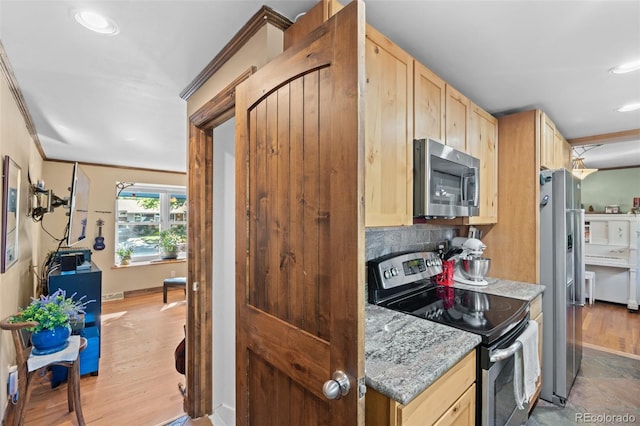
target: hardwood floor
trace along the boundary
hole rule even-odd
[[[177,289],[168,292],[168,304],[163,304],[161,291],[128,297],[123,300],[103,302],[102,333],[102,350],[98,376],[84,376],[81,380],[81,392],[83,412],[87,425],[153,425],[164,424],[183,415],[183,399],[178,387],[178,382],[185,383],[185,377],[176,371],[174,365],[174,349],[184,336],[183,326],[186,318],[186,307],[183,290]],[[42,384],[34,389],[25,417],[25,425],[51,426],[56,425],[76,425],[75,413],[68,413],[66,383],[52,390],[47,377],[42,377]]]
[[[175,289],[168,292],[168,304],[163,305],[161,291],[128,297],[123,300],[103,302],[102,351],[99,376],[84,376],[81,380],[82,404],[85,419],[88,425],[157,425],[164,424],[183,415],[182,398],[178,388],[178,382],[184,383],[185,377],[175,371],[173,351],[182,338],[186,307],[183,290]],[[583,310],[583,338],[586,346],[600,347],[615,352],[621,352],[640,356],[640,313],[630,313],[624,305],[596,301],[593,306],[587,305]],[[25,426],[43,426],[76,425],[75,414],[67,412],[66,383],[52,390],[45,376],[41,385],[35,388],[26,413]],[[176,423],[188,425],[210,424],[206,419]]]
[[[599,301],[596,300],[594,305],[586,305],[583,309],[583,341],[586,346],[590,345],[593,347],[604,348],[614,352],[620,352],[640,356],[640,313],[636,312],[630,313],[625,305],[617,304]]]

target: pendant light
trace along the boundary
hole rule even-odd
[[[588,151],[594,148],[601,146],[601,144],[584,147],[585,146],[581,146],[573,149],[575,156],[572,160],[572,174],[581,180],[585,179],[589,175],[597,171],[599,169],[593,168],[587,168],[585,164],[583,155]],[[578,149],[582,149],[580,153],[578,153]]]

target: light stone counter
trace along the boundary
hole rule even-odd
[[[487,277],[488,286],[479,286],[457,283],[456,281],[452,287],[470,290],[478,292],[513,298],[522,300],[531,301],[534,299],[545,290],[545,286],[529,283]]]
[[[365,366],[366,384],[382,394],[403,404],[407,404],[458,362],[481,342],[480,336],[430,321],[384,308],[375,305],[367,304],[365,310]]]

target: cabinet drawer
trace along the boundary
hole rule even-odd
[[[435,424],[434,426],[470,426],[475,424],[475,406],[476,386],[474,384],[455,402]]]
[[[542,295],[543,294],[539,295],[531,302],[530,307],[530,318],[534,319],[535,318],[542,312]]]
[[[407,405],[399,405],[397,409],[398,419],[398,424],[405,426],[413,425],[418,426],[433,424],[454,405],[461,395],[462,390],[468,389],[475,381],[476,362],[475,357],[475,352],[474,350],[422,393]]]
[[[430,386],[406,405],[403,405],[372,389],[368,389],[366,395],[365,414],[365,425],[370,426],[402,426],[413,425],[417,426],[432,425],[437,421],[443,421],[448,411],[452,411],[451,416],[455,418],[454,413],[463,414],[466,409],[466,399],[462,399],[466,391],[470,396],[473,410],[475,413],[475,388],[474,384],[476,376],[476,351],[473,350]]]

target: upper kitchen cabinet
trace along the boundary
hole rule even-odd
[[[467,145],[470,111],[470,102],[468,98],[451,86],[447,84],[445,94],[445,112],[446,130],[444,144],[463,152],[467,152]]]
[[[554,123],[546,113],[540,111],[540,169],[556,169],[560,168],[571,169],[571,147],[564,137],[556,127]]]
[[[412,203],[413,179],[412,173],[413,117],[413,58],[375,29],[367,25],[366,38],[365,71],[366,75],[365,104],[365,226],[392,226],[411,225],[413,221]]]
[[[491,259],[491,275],[495,277],[531,283],[539,283],[539,241],[540,165],[539,161],[540,141],[540,110],[531,110],[515,114],[503,116],[498,119],[499,148],[498,165],[498,209],[499,221],[486,231],[482,239],[487,246],[485,255]],[[524,261],[514,261],[514,253],[518,253],[518,258]]]
[[[418,62],[414,60],[414,139],[435,139],[443,143],[445,132],[445,92],[446,82],[430,70]]]
[[[555,149],[556,139],[555,135],[556,131],[555,125],[545,113],[540,111],[540,168],[545,169],[554,169],[556,165],[556,151]]]
[[[480,159],[480,189],[479,216],[465,218],[464,223],[469,225],[494,224],[498,222],[498,120],[493,116],[475,104],[471,103],[471,111],[469,123],[468,153]]]
[[[563,137],[562,138],[562,150],[561,148],[562,154],[561,156],[562,160],[562,167],[568,170],[572,170],[572,147],[568,141]]]
[[[321,0],[313,7],[303,15],[294,23],[284,31],[283,38],[283,49],[285,50],[305,37],[309,33],[342,9],[344,6],[335,0]]]

